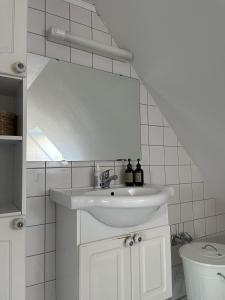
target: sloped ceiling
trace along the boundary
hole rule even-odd
[[[221,201],[225,199],[225,0],[219,0],[95,0],[96,7],[105,23],[111,31],[118,45],[131,50],[134,54],[134,66],[137,73],[145,83],[153,97],[166,117],[195,163],[199,166],[205,179],[209,180]]]

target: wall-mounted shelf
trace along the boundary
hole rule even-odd
[[[6,136],[0,135],[0,143],[12,143],[10,144],[16,143],[22,141],[23,137],[22,139],[22,136]]]
[[[0,204],[0,215],[1,217],[12,216],[21,215],[21,212],[14,204],[10,203],[2,203],[4,204]]]
[[[24,100],[25,84],[24,80],[18,77],[2,76],[0,74],[0,111],[13,112],[17,117],[17,136],[0,135],[0,217],[13,216],[17,216],[25,213],[25,187],[24,183],[25,175],[25,132],[25,116],[26,108],[24,104]]]

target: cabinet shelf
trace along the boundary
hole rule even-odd
[[[16,143],[22,141],[22,136],[10,136],[0,135],[0,143]]]
[[[21,215],[21,212],[14,204],[10,203],[2,203],[4,204],[0,204],[0,217],[13,216]]]

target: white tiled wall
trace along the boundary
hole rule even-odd
[[[145,174],[145,182],[173,185],[176,195],[169,201],[169,218],[172,232],[187,231],[197,238],[220,239],[225,228],[225,215],[221,213],[218,203],[210,193],[199,171],[178,141],[177,137],[160,112],[153,99],[142,84],[140,98],[142,155],[142,164]],[[91,161],[82,163],[74,162],[63,165],[59,163],[27,163],[27,170],[27,300],[55,300],[55,207],[49,200],[49,188],[89,187],[93,185],[93,174],[95,162]],[[45,40],[46,30],[52,25],[69,30],[81,36],[99,41],[103,43],[115,45],[109,32],[97,14],[76,6],[72,6],[61,0],[29,0],[28,16],[28,52],[42,55],[107,71],[137,78],[135,71],[128,63],[123,63],[51,42]],[[172,252],[174,267],[174,299],[184,294],[181,268],[176,247]],[[121,183],[123,179],[123,166],[119,162],[109,161],[101,164],[112,167],[120,179],[115,183]]]

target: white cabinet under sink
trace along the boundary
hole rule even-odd
[[[131,255],[130,248],[126,248],[124,245],[124,238],[122,239],[118,238],[95,242],[80,246],[79,253],[80,278],[79,283],[79,299],[88,300],[90,299],[95,300],[128,300],[132,299],[131,294],[131,282],[132,278],[131,271]]]
[[[60,205],[57,205],[56,212],[56,271],[57,293],[57,300],[150,300],[165,300],[172,296],[170,245],[170,229],[168,225],[167,206],[161,207],[153,218],[148,222],[139,226],[124,228],[115,228],[105,225],[98,221],[86,212],[77,210],[71,210]],[[136,233],[141,235],[142,240],[130,247],[126,242],[128,237],[133,238]]]
[[[163,227],[147,230],[140,233],[143,239],[142,241],[130,247],[126,247],[124,238],[119,237],[115,239],[110,239],[91,243],[80,246],[79,253],[79,268],[80,273],[79,286],[79,299],[86,300],[143,300],[161,300],[166,299],[171,296],[171,274],[170,251],[170,233],[168,225]]]

